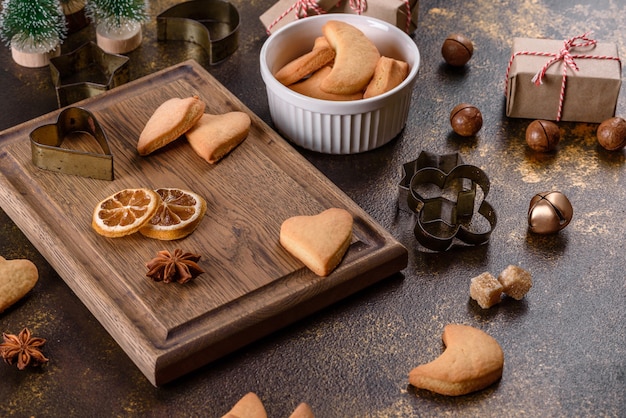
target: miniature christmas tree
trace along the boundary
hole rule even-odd
[[[87,16],[108,32],[130,29],[147,20],[147,6],[145,0],[89,0],[86,5]]]
[[[60,0],[61,5],[63,12],[64,12],[68,30],[68,34],[74,33],[87,26],[89,22],[85,14],[85,6],[86,0]]]
[[[0,36],[7,45],[20,51],[31,53],[45,53],[55,50],[65,37],[66,33],[65,18],[58,0],[3,0],[0,15]]]
[[[88,0],[85,9],[87,15],[96,25],[96,36],[98,46],[106,52],[110,53],[123,54],[132,51],[140,45],[142,40],[142,31],[141,24],[148,19],[146,0]]]

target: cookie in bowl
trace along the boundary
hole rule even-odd
[[[419,50],[411,37],[396,27],[376,18],[347,14],[326,14],[297,20],[283,27],[268,37],[261,50],[260,59],[261,74],[266,86],[271,118],[277,130],[291,142],[306,149],[329,154],[353,154],[375,149],[389,142],[399,134],[406,124],[413,90],[420,65]],[[286,65],[313,50],[316,39],[328,32],[329,26],[349,27],[350,34],[356,29],[363,34],[357,38],[366,44],[363,37],[376,48],[380,56],[407,63],[408,73],[399,84],[389,90],[375,96],[353,100],[329,100],[325,98],[312,97],[280,82],[275,75]],[[316,80],[322,92],[326,88],[325,94],[355,94],[353,89],[335,90],[329,89],[324,80]],[[336,64],[344,59],[337,56],[344,50],[339,48],[340,42],[336,39],[328,43],[335,49],[336,57],[332,63]],[[368,83],[373,79],[378,61],[368,67]],[[357,94],[364,93],[368,85],[362,85],[356,88]]]

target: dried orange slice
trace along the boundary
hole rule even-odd
[[[199,195],[193,192],[176,188],[160,188],[154,191],[160,196],[161,202],[154,216],[140,229],[140,233],[148,237],[163,240],[174,240],[183,238],[192,233],[196,228],[202,219],[206,211],[206,201]]]
[[[159,195],[153,190],[142,188],[136,189],[124,189],[110,196],[98,203],[94,210],[92,218],[92,226],[99,234],[109,237],[121,237],[131,234],[140,230],[142,226],[152,218],[159,207],[160,201]]]

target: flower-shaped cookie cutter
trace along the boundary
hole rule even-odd
[[[79,107],[68,107],[60,113],[56,123],[40,126],[30,133],[32,160],[33,164],[42,169],[91,178],[105,180],[114,180],[113,163],[113,156],[110,150],[106,136],[93,114],[87,110]],[[97,153],[60,147],[62,143],[73,135],[87,134],[94,138],[104,153]]]
[[[238,47],[238,42],[240,19],[238,11],[230,2],[221,0],[192,0],[175,5],[157,16],[157,40],[162,41],[184,41],[196,43],[203,47],[209,55],[210,65],[216,65],[234,53]]]
[[[94,42],[88,42],[69,53],[50,59],[50,67],[52,80],[56,90],[58,105],[61,108],[84,99],[95,96],[115,87],[119,86],[128,82],[130,78],[129,69],[129,58],[122,55],[106,53]]]
[[[488,242],[492,231],[497,222],[496,212],[486,199],[490,186],[489,178],[480,168],[464,163],[458,154],[451,154],[440,156],[423,151],[419,157],[403,166],[404,176],[399,185],[399,208],[413,213],[414,225],[413,229],[415,237],[422,246],[433,251],[444,251],[456,244],[465,245],[480,245]],[[478,190],[482,193],[482,198]]]

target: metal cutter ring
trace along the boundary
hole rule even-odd
[[[469,245],[479,245],[487,242],[497,221],[496,213],[492,206],[485,200],[490,188],[490,183],[486,174],[480,168],[466,164],[458,164],[446,172],[434,164],[426,167],[415,167],[415,172],[411,175],[407,193],[401,196],[406,197],[406,207],[415,213],[415,220],[414,233],[418,242],[426,248],[435,251],[445,251],[453,245],[455,239]],[[432,184],[443,190],[459,180],[465,182],[469,181],[471,186],[458,188],[456,201],[440,196],[428,199],[418,192],[421,185]],[[476,194],[476,186],[481,188],[483,196],[482,200],[476,212],[487,220],[489,227],[486,231],[476,231],[471,225],[474,214]],[[402,192],[406,185],[406,176],[404,182],[399,186]]]
[[[57,123],[40,126],[31,132],[30,137],[33,163],[38,167],[43,169],[97,179],[114,180],[113,163],[113,158],[104,132],[91,112],[85,109],[77,107],[68,107],[59,114]],[[103,151],[103,153],[96,153],[80,151],[60,147],[66,137],[73,132],[86,132],[95,138]]]
[[[217,0],[193,0],[176,4],[157,16],[157,40],[162,41],[170,40],[177,41],[186,41],[198,44],[206,50],[210,59],[210,65],[215,65],[227,58],[238,49],[238,34],[240,23],[240,18],[237,10],[229,1]]]

